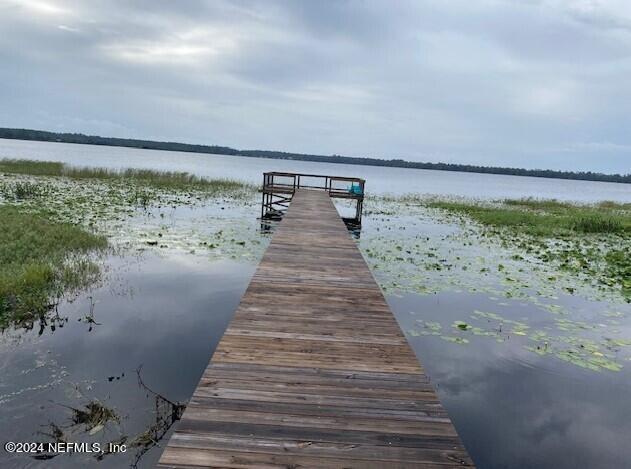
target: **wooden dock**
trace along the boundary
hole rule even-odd
[[[326,192],[298,189],[241,302],[200,381],[159,462],[161,468],[183,467],[275,468],[454,467],[473,466],[449,418],[401,331],[369,269]]]

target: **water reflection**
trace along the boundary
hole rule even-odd
[[[209,262],[202,257],[170,253],[162,256],[146,255],[142,259],[108,258],[111,281],[73,301],[58,304],[56,317],[62,318],[63,328],[51,327],[51,321],[40,336],[37,330],[10,330],[6,332],[1,347],[0,419],[3,423],[0,433],[1,441],[32,441],[45,439],[41,432],[50,434],[55,427],[67,430],[73,421],[70,409],[82,409],[96,401],[117,415],[119,422],[110,421],[100,429],[97,425],[80,434],[73,432],[71,440],[112,441],[125,437],[134,438],[152,429],[157,433],[156,395],[174,403],[187,401],[235,309],[254,271],[254,265],[227,261]],[[50,465],[49,461],[1,452],[1,467],[42,467]],[[84,467],[95,462],[91,455],[74,454],[55,457],[55,465],[66,467]],[[135,452],[107,455],[99,465],[103,467],[122,467],[135,463]],[[153,467],[161,450],[151,446],[140,461],[139,467]],[[142,366],[142,380],[155,394],[138,385],[136,370]]]
[[[272,235],[278,226],[280,222],[280,220],[279,220],[260,219],[260,228],[259,233],[263,235]]]
[[[240,212],[226,203],[215,207],[165,208],[144,211],[126,227],[111,227],[128,251],[149,249],[137,256],[107,258],[107,281],[74,300],[62,302],[41,322],[30,329],[6,329],[0,342],[0,440],[29,441],[65,437],[77,419],[81,432],[72,433],[72,438],[101,441],[136,441],[135,451],[125,454],[111,454],[101,458],[100,467],[126,467],[139,461],[139,467],[152,467],[162,452],[152,442],[166,436],[182,402],[187,402],[255,269],[255,264],[221,260],[230,257],[251,262],[264,247],[276,223],[255,224],[256,202]],[[585,370],[551,356],[541,357],[524,349],[526,338],[503,331],[501,344],[489,337],[470,336],[467,345],[453,344],[433,335],[408,338],[426,368],[478,467],[603,467],[624,467],[631,456],[625,437],[631,434],[631,409],[627,393],[631,380],[628,362],[619,373]],[[513,321],[527,321],[532,328],[543,328],[553,320],[550,311],[539,311],[531,298],[493,300],[492,295],[460,293],[462,280],[471,279],[478,288],[482,282],[480,270],[459,271],[463,263],[451,262],[448,279],[459,279],[448,290],[438,271],[411,266],[425,284],[442,284],[443,294],[389,296],[389,301],[404,330],[412,328],[418,318],[451,328],[454,321],[465,319],[475,310],[494,311],[500,309]],[[408,239],[419,234],[415,242],[432,256],[472,258],[477,255],[455,244],[444,244],[439,252],[432,244],[458,232],[455,226],[439,222],[428,213],[404,215],[383,211],[377,216],[365,216],[362,237],[368,241],[387,232]],[[617,317],[605,318],[606,304],[562,294],[555,301],[571,312],[572,318],[591,323],[602,320],[628,334],[629,322]],[[0,452],[0,467],[48,467],[52,462]],[[83,467],[96,463],[94,456],[76,455],[55,457],[57,467]],[[86,424],[85,415],[78,419],[76,411],[101,411],[104,407],[117,417]],[[224,205],[230,209],[230,223],[217,217]],[[502,276],[486,274],[484,282],[499,284]],[[136,372],[141,366],[143,387]]]
[[[501,344],[483,337],[472,337],[467,345],[452,344],[433,336],[410,337],[407,338],[423,364],[470,454],[478,467],[491,468],[531,467],[544,468],[569,468],[584,467],[597,468],[626,467],[631,458],[631,449],[627,443],[631,430],[631,408],[627,391],[631,385],[631,373],[625,369],[618,373],[590,371],[528,352],[522,348],[521,337],[516,336]],[[409,295],[388,298],[404,331],[413,328],[417,318],[449,324],[474,308],[490,309],[498,305],[484,295],[450,294],[425,296]],[[505,311],[513,311],[512,317],[534,316],[533,307],[513,301]]]

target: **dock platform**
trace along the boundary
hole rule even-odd
[[[275,233],[237,310],[202,377],[158,464],[160,468],[220,467],[225,468],[425,468],[473,467],[472,462],[422,368],[400,329],[369,269],[326,192],[297,188],[287,212]]]

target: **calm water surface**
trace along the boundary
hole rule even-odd
[[[564,180],[440,171],[324,163],[200,154],[47,142],[34,142],[0,139],[0,157],[20,158],[61,161],[80,166],[93,166],[115,168],[135,167],[169,171],[184,171],[203,176],[239,179],[261,184],[263,171],[281,171],[359,177],[367,179],[367,192],[378,194],[389,193],[395,194],[414,193],[462,196],[480,198],[510,198],[533,197],[581,201],[611,200],[631,202],[631,187],[627,184]]]
[[[231,261],[208,262],[201,258],[176,254],[157,256],[150,254],[132,258],[109,258],[108,263],[112,272],[107,283],[74,301],[60,303],[55,320],[41,329],[5,331],[0,347],[0,421],[0,441],[47,441],[42,433],[49,433],[51,422],[63,429],[69,441],[110,442],[127,435],[129,441],[156,422],[156,396],[138,384],[138,369],[144,383],[153,391],[173,401],[187,402],[249,282],[255,266]],[[86,467],[97,464],[101,467],[126,467],[134,462],[139,451],[131,448],[125,455],[110,455],[99,462],[90,455],[77,454],[41,461],[20,455],[0,453],[1,467]],[[94,399],[115,411],[120,421],[110,423],[96,435],[88,435],[82,425],[73,425],[71,407],[79,408]],[[159,457],[161,448],[153,448],[139,460],[139,467],[151,467]],[[86,323],[83,319],[91,310],[96,324]]]
[[[529,324],[529,334],[535,330],[547,330],[552,336],[559,332],[555,323],[560,317],[597,326],[595,331],[576,331],[561,333],[569,337],[589,337],[599,341],[614,328],[627,338],[631,337],[631,305],[620,302],[613,304],[558,291],[553,302],[569,312],[567,316],[554,314],[524,298],[512,299],[492,293],[475,293],[456,285],[425,295],[396,292],[387,296],[387,300],[410,344],[424,367],[474,461],[481,468],[614,468],[631,467],[631,448],[628,443],[631,432],[631,352],[626,348],[618,352],[623,368],[620,372],[587,370],[551,356],[541,356],[525,349],[532,343],[528,337],[511,333],[509,324],[505,324],[504,341],[500,343],[493,338],[458,333],[453,322],[463,320],[472,325],[484,325],[471,318],[475,311],[494,312],[506,319]],[[441,239],[459,232],[460,226],[447,223],[433,224],[430,219],[416,221],[404,216],[385,216],[370,215],[364,220],[361,237],[368,242],[385,231],[394,233],[391,238],[395,244],[398,238],[419,236],[423,239]],[[409,332],[422,330],[419,320],[442,325],[442,334],[466,337],[470,342],[463,345],[451,343],[438,336],[414,336]],[[483,250],[475,254],[458,251],[462,258],[488,255]],[[429,270],[425,273],[428,282],[442,273]],[[609,318],[606,311],[617,311],[616,319]],[[536,296],[538,287],[533,278],[532,294]],[[510,253],[502,261],[508,268]],[[427,248],[442,244],[427,242]],[[454,246],[445,242],[447,251]],[[383,274],[376,270],[378,280]],[[438,257],[446,253],[437,250]]]
[[[56,319],[30,330],[8,329],[0,339],[0,440],[43,441],[52,424],[62,427],[71,441],[110,441],[137,436],[156,422],[156,393],[173,402],[187,402],[256,268],[256,262],[247,259],[227,260],[170,248],[114,255],[106,259],[107,272],[101,285],[59,305]],[[631,362],[619,372],[596,372],[524,351],[523,338],[512,337],[502,344],[476,337],[464,347],[431,336],[407,337],[420,358],[475,462],[483,468],[535,467],[540,468],[631,467],[631,396]],[[613,200],[631,202],[631,186],[619,184],[327,164],[65,144],[0,140],[0,156],[62,161],[77,165],[151,168],[260,182],[262,171],[277,170],[365,177],[369,191],[380,193],[415,192],[489,198],[530,196],[582,201]],[[449,325],[476,310],[499,311],[513,319],[528,318],[542,328],[551,321],[551,315],[525,300],[498,300],[490,295],[456,290],[427,295],[412,294],[388,295],[388,300],[404,332],[412,328],[419,317]],[[46,461],[0,452],[0,467],[125,467],[137,463],[138,467],[153,467],[162,450],[158,445],[142,455],[135,449],[124,455],[110,455],[99,461],[89,455],[60,456]],[[73,423],[71,407],[79,408],[94,399],[115,411],[119,419],[93,435]],[[585,321],[600,322],[596,313],[610,306],[600,301],[560,294],[558,301]],[[459,228],[429,221],[408,233],[437,237]],[[384,230],[383,217],[367,215],[361,240],[376,236]],[[175,227],[180,219],[201,219],[202,212],[178,207],[171,222]],[[630,305],[614,305],[621,314],[619,327],[631,331]],[[412,230],[405,219],[392,214],[387,221],[391,230]],[[257,205],[244,208],[241,216],[256,231]],[[209,217],[207,222],[221,229],[222,219]],[[138,370],[146,387],[139,385]],[[263,247],[269,238],[260,235]],[[91,314],[94,322],[84,320]]]

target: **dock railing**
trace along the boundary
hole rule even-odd
[[[342,218],[346,223],[355,227],[360,227],[361,223],[365,185],[365,180],[361,178],[300,173],[276,172],[266,172],[263,176],[261,218],[281,218],[287,209],[296,190],[300,189],[321,190],[325,191],[333,198],[351,199],[356,201],[355,218]]]

